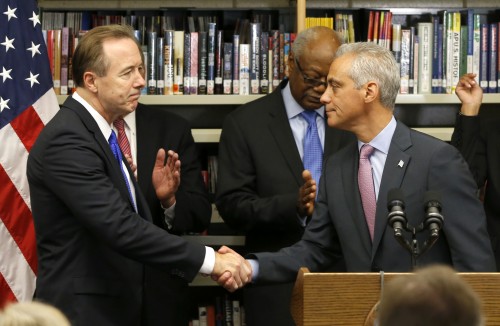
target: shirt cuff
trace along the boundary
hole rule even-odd
[[[175,216],[175,210],[176,202],[173,202],[175,203],[168,208],[163,207],[163,205],[160,206],[163,208],[164,214],[164,219],[167,226],[169,230],[172,229]]]
[[[204,261],[199,272],[199,273],[203,274],[208,275],[212,274],[215,264],[215,252],[213,248],[205,246],[206,252]]]
[[[254,283],[256,279],[257,280],[259,272],[259,264],[258,260],[254,259],[247,259],[247,260],[251,266],[252,270],[252,283]]]

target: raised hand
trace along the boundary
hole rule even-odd
[[[480,106],[482,102],[483,95],[483,91],[479,84],[475,80],[476,74],[468,73],[461,76],[457,84],[455,92],[462,104],[460,111],[462,115],[474,116],[479,113]]]
[[[218,282],[218,284],[222,286],[231,292],[235,291],[251,281],[252,271],[250,264],[241,256],[236,252],[230,248],[223,245],[216,253],[216,260],[213,272],[212,273],[212,279]]]
[[[299,192],[298,196],[297,205],[298,212],[300,216],[306,216],[310,217],[314,210],[314,204],[316,197],[317,186],[315,181],[312,177],[310,171],[304,170],[302,174],[303,179],[305,183],[299,188]]]
[[[177,153],[171,150],[169,150],[166,154],[164,149],[160,149],[157,154],[155,164],[152,175],[152,182],[158,198],[161,202],[163,207],[167,208],[175,203],[175,194],[180,184],[180,180],[181,162]]]

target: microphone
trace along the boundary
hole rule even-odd
[[[444,221],[444,217],[441,213],[441,196],[439,192],[433,191],[427,191],[424,196],[424,204],[425,214],[424,227],[430,229],[430,236],[437,238],[439,232],[442,227]]]
[[[388,222],[390,226],[394,229],[394,236],[398,238],[403,236],[403,230],[407,228],[407,221],[405,211],[405,205],[403,200],[404,196],[403,191],[399,188],[394,188],[389,191],[387,199],[389,212],[388,217]]]

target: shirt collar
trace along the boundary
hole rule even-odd
[[[287,84],[281,91],[284,102],[287,115],[287,116],[289,120],[295,117],[303,112],[304,110],[301,106],[295,99],[292,95],[291,93],[290,84],[290,80]],[[324,106],[319,107],[321,108],[316,109],[316,111],[323,119],[325,110]]]
[[[391,119],[387,125],[373,140],[369,142],[372,147],[383,153],[387,155],[388,154],[392,138],[394,134],[397,124],[394,115]],[[359,151],[364,144],[358,140],[358,149]]]

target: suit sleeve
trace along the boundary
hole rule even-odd
[[[478,188],[482,187],[485,183],[487,176],[487,168],[486,145],[480,127],[480,120],[479,116],[468,116],[458,115],[454,131],[452,135],[451,144],[457,148],[463,156],[467,162],[470,170],[477,184]]]
[[[483,207],[476,194],[476,186],[467,166],[459,152],[451,146],[441,146],[432,156],[428,178],[428,189],[439,191],[442,195],[442,213],[444,217],[443,231],[450,250],[453,266],[459,271],[495,271],[494,259],[486,224],[486,219]]]

